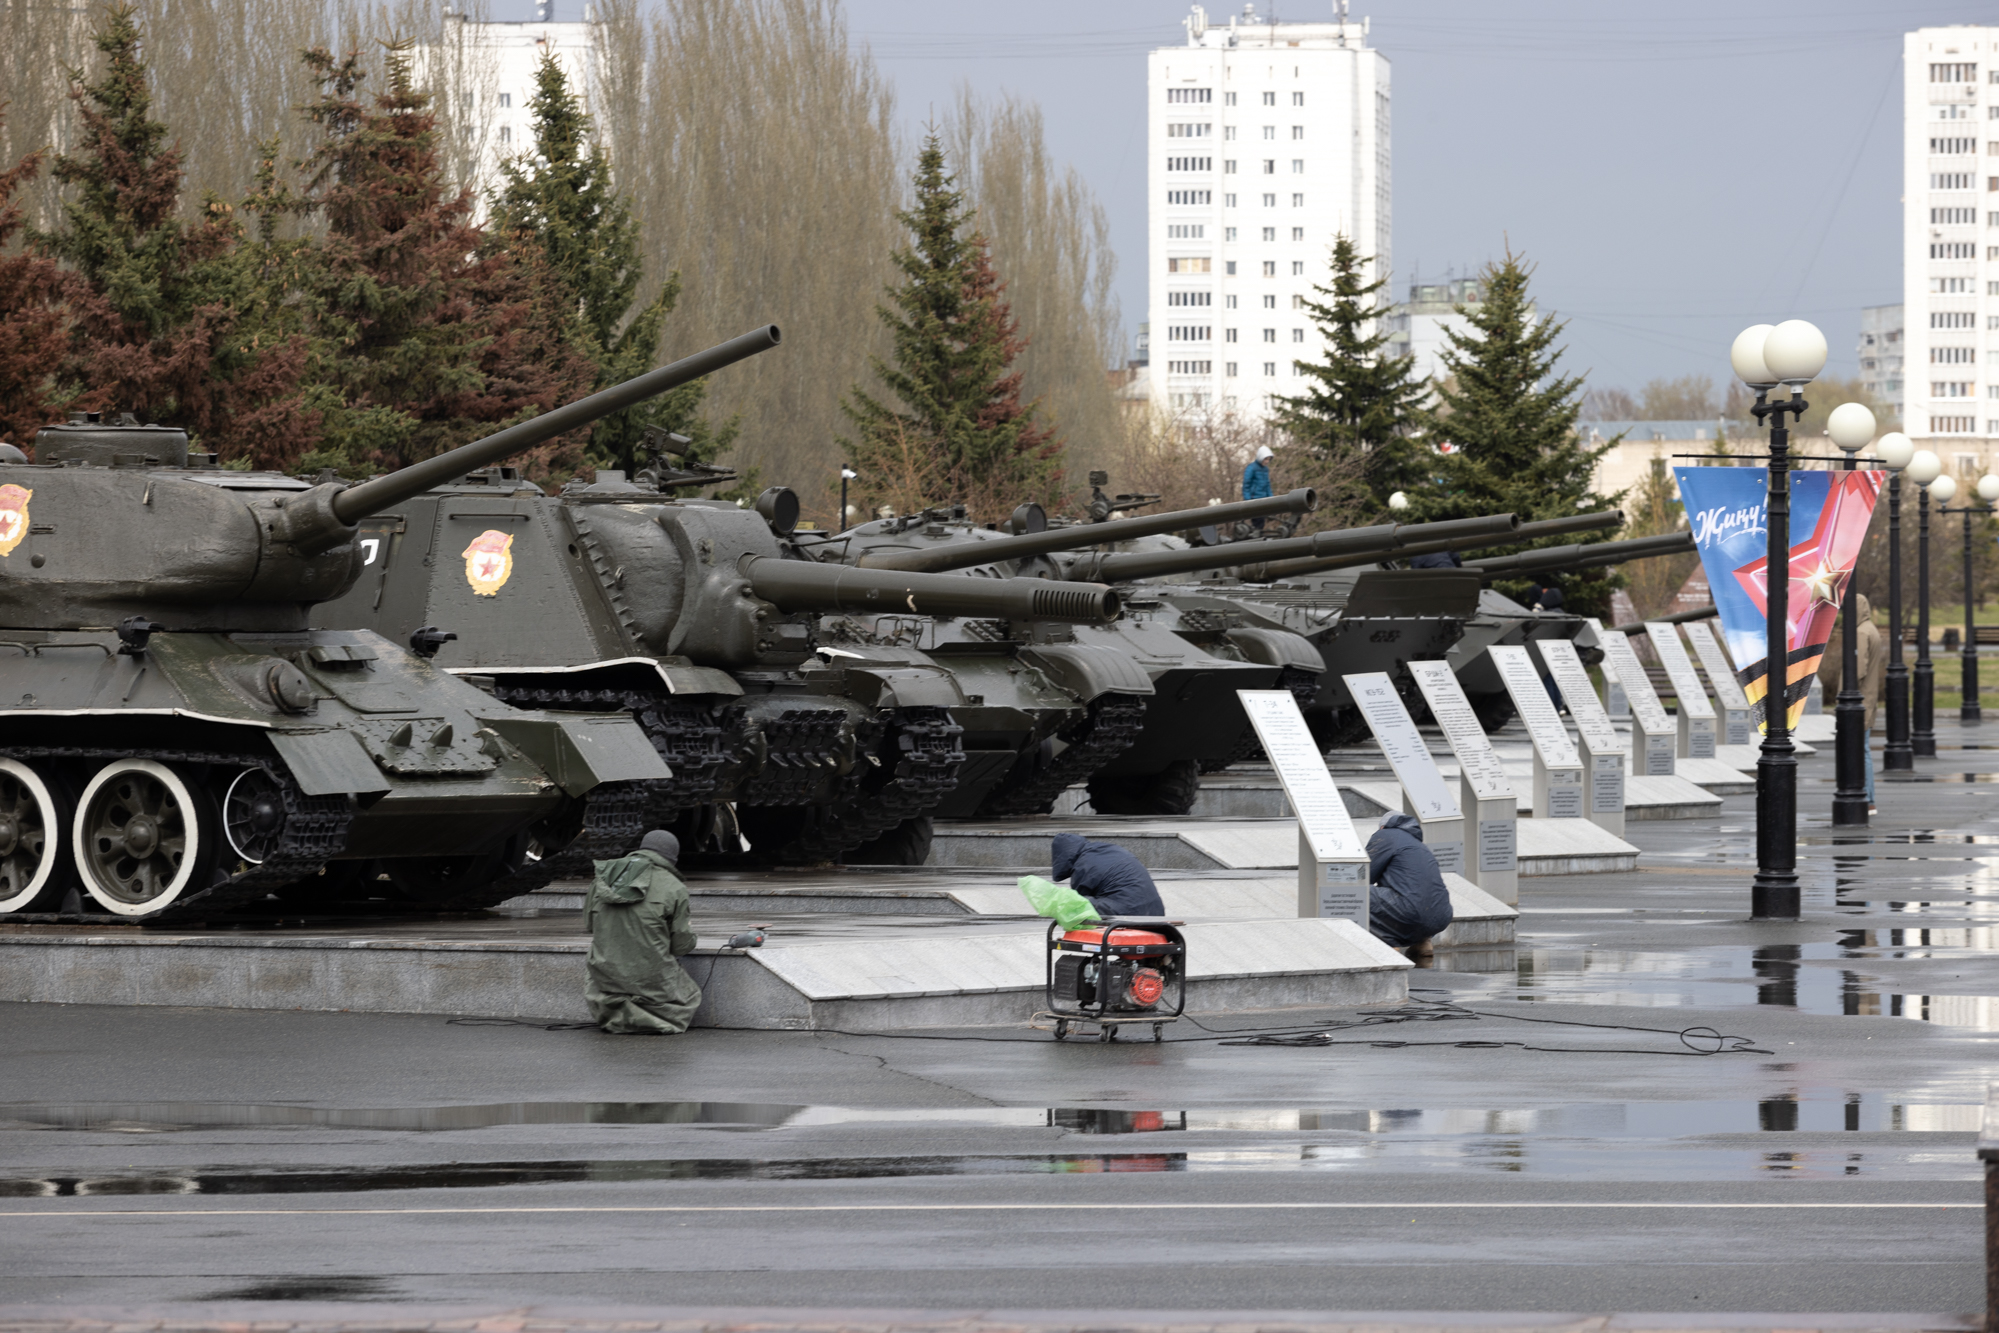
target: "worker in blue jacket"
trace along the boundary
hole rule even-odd
[[[1114,844],[1086,840],[1076,833],[1057,834],[1052,843],[1052,878],[1058,881],[1070,878],[1072,887],[1090,901],[1104,917],[1130,916],[1164,916],[1165,908],[1150,874],[1131,852]]]
[[[1436,857],[1424,844],[1421,821],[1409,814],[1395,813],[1387,815],[1366,846],[1370,861],[1370,931],[1392,947],[1409,947],[1414,955],[1429,953],[1428,939],[1451,925],[1454,916],[1450,896]]]
[[[1252,461],[1245,466],[1242,483],[1242,498],[1246,500],[1270,497],[1273,493],[1269,463],[1274,456],[1273,450],[1266,445],[1259,447]],[[1248,521],[1259,531],[1263,529],[1265,521],[1261,516]]]

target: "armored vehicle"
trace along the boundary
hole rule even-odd
[[[364,523],[365,575],[348,594],[317,609],[315,622],[329,628],[370,628],[394,638],[424,624],[447,625],[457,636],[436,651],[440,668],[485,677],[502,700],[547,710],[619,710],[636,718],[675,774],[652,789],[646,817],[681,834],[685,856],[795,864],[825,861],[867,845],[869,857],[920,861],[927,848],[926,816],[957,787],[965,760],[961,715],[982,706],[981,686],[908,645],[823,638],[820,615],[888,610],[927,623],[933,615],[1068,625],[1115,620],[1119,599],[1105,587],[1058,585],[1042,580],[971,580],[824,565],[804,558],[795,539],[800,502],[786,488],[767,489],[754,506],[673,496],[676,486],[717,479],[714,473],[677,471],[658,457],[635,479],[609,470],[551,496],[506,469],[486,468],[408,498]],[[461,551],[469,572],[482,552],[504,553],[505,564],[483,580],[459,568]],[[1055,708],[1073,712],[1075,701],[1051,687]]]
[[[364,570],[368,554],[357,524],[468,468],[488,464],[778,343],[770,327],[389,475],[352,487],[217,467],[214,455],[190,455],[182,432],[88,417],[41,432],[37,464],[0,463],[0,738],[0,911],[19,915],[58,907],[75,886],[109,914],[141,922],[204,917],[280,894],[305,908],[385,872],[391,891],[408,901],[453,909],[492,905],[553,875],[561,859],[626,851],[641,832],[652,787],[670,781],[670,770],[629,717],[519,710],[426,659],[449,632],[418,626],[413,650],[367,630],[309,628],[311,607],[344,595]],[[468,584],[504,578],[507,550],[473,547],[461,559]]]
[[[980,683],[981,706],[954,714],[964,719],[970,779],[938,813],[958,817],[1046,812],[1068,786],[1086,782],[1094,810],[1118,814],[1183,814],[1195,800],[1201,764],[1227,762],[1249,730],[1236,690],[1308,686],[1318,670],[1317,654],[1296,635],[1257,626],[1232,633],[1208,625],[1184,634],[1180,616],[1144,588],[1124,597],[1125,616],[1117,623],[1077,628],[1038,620],[970,619],[920,623],[894,613],[845,618],[841,631],[854,643],[907,643]],[[871,569],[957,571],[960,582],[974,585],[1009,574],[1043,580],[1068,580],[1075,552],[1215,522],[1310,511],[1317,496],[1307,488],[1284,496],[1176,512],[1049,527],[1034,506],[1016,512],[1007,533],[974,524],[959,506],[865,524],[818,545],[816,554]],[[1082,714],[1045,707],[1044,680],[1082,703]],[[1156,496],[1123,496],[1093,504],[1093,516],[1148,502]]]

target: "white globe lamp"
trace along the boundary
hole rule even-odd
[[[1849,454],[1856,453],[1873,440],[1876,424],[1873,413],[1865,405],[1857,403],[1845,403],[1834,409],[1828,420],[1828,434],[1838,447]]]
[[[1876,455],[1886,467],[1892,470],[1901,471],[1909,468],[1915,453],[1913,442],[1902,432],[1891,432],[1881,437],[1876,446]]]
[[[1744,383],[1753,388],[1764,390],[1775,386],[1778,378],[1770,373],[1764,359],[1765,342],[1775,326],[1760,323],[1742,331],[1731,346],[1730,357],[1733,370]]]
[[[1979,478],[1976,484],[1976,493],[1981,500],[1989,504],[1999,499],[1999,476],[1988,473]]]
[[[1824,335],[1815,325],[1803,320],[1787,320],[1775,327],[1765,339],[1762,356],[1765,367],[1779,382],[1795,387],[1806,385],[1823,370],[1827,357],[1827,344]]]
[[[1409,508],[1410,502],[1405,492],[1398,491],[1391,494],[1388,500],[1388,505],[1391,510],[1401,511]]]
[[[1956,495],[1957,485],[1954,478],[1946,474],[1938,476],[1927,485],[1928,492],[1939,505],[1947,504]]]
[[[1941,460],[1935,453],[1929,450],[1918,450],[1913,455],[1907,469],[1907,474],[1911,482],[1918,486],[1927,487],[1938,478],[1942,471]]]

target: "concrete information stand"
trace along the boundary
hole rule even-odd
[[[1537,818],[1583,818],[1585,813],[1584,767],[1568,732],[1524,646],[1494,645],[1487,650],[1531,736],[1534,752],[1533,787],[1533,816]]]
[[[1710,624],[1704,621],[1693,621],[1682,626],[1708,678],[1721,718],[1722,744],[1743,745],[1754,743],[1751,707],[1724,649]]]
[[[1507,904],[1518,901],[1518,795],[1448,662],[1422,661],[1407,664],[1460,764],[1460,806],[1467,820],[1466,870],[1461,872],[1483,890]]]
[[[1631,715],[1628,698],[1623,688],[1611,673],[1605,672],[1603,677],[1604,689],[1603,708],[1609,717],[1616,720],[1628,720]],[[1591,617],[1586,620],[1595,635],[1597,646],[1601,646],[1605,630],[1599,618]]]
[[[1298,821],[1298,913],[1299,917],[1345,918],[1369,930],[1369,860],[1318,747],[1290,691],[1237,691]]]
[[[1562,638],[1535,641],[1577,728],[1584,765],[1588,773],[1588,820],[1622,838],[1625,825],[1625,778],[1629,749],[1600,703],[1573,642]]]
[[[1678,758],[1714,758],[1717,739],[1717,717],[1699,675],[1671,623],[1645,622],[1653,647],[1673,684],[1678,702],[1676,737]]]
[[[1607,630],[1599,637],[1605,656],[1602,664],[1607,682],[1614,677],[1621,684],[1630,703],[1633,726],[1632,761],[1634,772],[1649,775],[1673,775],[1677,738],[1675,725],[1652,687],[1648,676],[1623,632]]]
[[[1415,815],[1423,825],[1425,842],[1444,870],[1465,875],[1465,830],[1462,812],[1389,677],[1384,673],[1361,673],[1342,677],[1400,783],[1405,812]]]

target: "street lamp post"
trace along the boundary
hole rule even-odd
[[[1849,569],[1839,617],[1842,632],[1841,683],[1835,710],[1835,744],[1836,782],[1831,821],[1836,826],[1865,826],[1868,822],[1866,706],[1858,671],[1857,581]],[[1828,435],[1845,454],[1844,469],[1850,473],[1857,467],[1857,452],[1872,441],[1876,424],[1872,411],[1860,403],[1847,403],[1835,408],[1828,418]]]
[[[1731,348],[1731,365],[1739,377],[1757,393],[1752,415],[1769,426],[1765,579],[1766,591],[1766,648],[1763,697],[1765,732],[1757,767],[1757,870],[1751,887],[1753,919],[1798,919],[1801,904],[1796,865],[1796,760],[1789,727],[1789,620],[1788,593],[1790,558],[1787,412],[1794,421],[1808,408],[1801,391],[1823,369],[1827,348],[1822,332],[1808,322],[1793,319],[1778,326],[1757,325],[1738,335]],[[1767,395],[1781,383],[1792,390],[1790,398],[1772,403]]]
[[[1962,679],[1961,722],[1977,723],[1983,720],[1978,695],[1979,687],[1975,619],[1976,598],[1973,561],[1973,516],[1992,513],[1991,501],[1999,498],[1999,476],[1986,474],[1976,483],[1975,492],[1982,504],[1968,504],[1960,508],[1964,521],[1963,552],[1965,611],[1965,638],[1961,655]]]
[[[1937,455],[1927,450],[1920,450],[1914,456],[1907,471],[1918,490],[1918,597],[1917,654],[1913,674],[1913,714],[1912,749],[1915,757],[1934,757],[1936,753],[1934,730],[1934,670],[1930,653],[1929,628],[1930,593],[1929,578],[1929,533],[1932,486],[1945,482],[1954,494],[1954,482],[1941,476],[1941,462]]]
[[[1889,537],[1890,649],[1886,680],[1886,740],[1883,757],[1884,771],[1909,771],[1914,767],[1909,730],[1909,681],[1904,659],[1901,590],[1900,513],[1903,470],[1907,469],[1914,455],[1914,444],[1901,432],[1891,432],[1880,439],[1875,453],[1889,470]]]
[[[848,483],[860,475],[850,467],[842,466],[840,473],[841,485],[839,518],[836,531],[845,531],[849,524]]]

